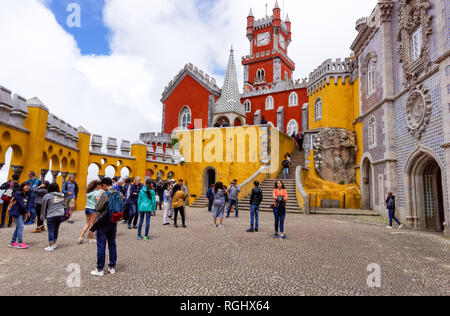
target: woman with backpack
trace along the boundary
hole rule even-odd
[[[79,245],[83,243],[86,234],[89,230],[89,240],[88,244],[94,244],[97,242],[94,238],[94,233],[90,231],[90,227],[91,228],[95,222],[97,217],[96,206],[97,201],[100,199],[100,195],[104,192],[101,189],[101,185],[99,180],[95,180],[90,182],[86,190],[86,205],[85,209],[86,223],[77,242]]]
[[[50,184],[48,181],[43,181],[45,182],[38,187],[34,190],[35,196],[35,202],[36,214],[37,228],[31,233],[40,233],[45,231],[45,228],[43,220],[41,218],[41,214],[43,199],[46,194],[48,194],[48,188]]]
[[[225,199],[227,192],[227,190],[221,182],[219,182],[215,184],[214,193],[214,207],[212,213],[215,228],[224,228],[223,224],[223,220],[225,211],[226,199]]]
[[[8,207],[15,194],[20,188],[20,186],[18,182],[19,178],[18,174],[14,174],[11,180],[5,183],[0,186],[0,190],[4,190],[5,191],[1,197],[1,199],[3,202],[1,219],[0,228],[4,228],[5,227],[5,223]],[[12,221],[13,219],[10,215],[8,222],[8,227],[9,229],[12,225]]]
[[[146,182],[146,186],[143,187],[139,194],[138,201],[137,205],[138,205],[139,216],[140,216],[138,228],[138,240],[149,240],[151,239],[149,235],[150,224],[152,213],[156,215],[156,205],[157,207],[156,198],[156,194],[154,190],[154,184],[149,178]],[[142,228],[145,217],[146,222],[145,235],[143,238],[142,233]]]
[[[11,241],[8,247],[19,249],[26,249],[30,247],[23,242],[23,238],[24,220],[25,216],[30,216],[31,212],[34,207],[33,195],[31,193],[31,187],[30,183],[22,183],[18,191],[14,195],[14,197],[11,201],[9,207],[9,214],[14,220],[16,224],[16,228]]]
[[[49,246],[44,251],[50,252],[54,251],[57,247],[57,242],[59,234],[59,230],[60,226],[66,219],[66,212],[65,195],[59,191],[59,187],[57,183],[50,184],[48,190],[48,194],[44,198],[42,203],[41,216],[41,220],[47,219],[48,236]]]
[[[273,208],[275,220],[275,233],[273,236],[274,239],[279,238],[283,239],[287,239],[284,230],[284,224],[286,216],[286,204],[288,200],[288,194],[283,182],[280,180],[276,182],[276,184],[273,193],[274,203]]]

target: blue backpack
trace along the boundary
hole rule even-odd
[[[107,192],[106,193],[109,197],[108,210],[110,218],[111,223],[116,223],[122,220],[124,215],[123,208],[123,202],[121,198],[120,193],[116,191],[115,193]]]

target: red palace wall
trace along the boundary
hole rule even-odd
[[[256,74],[259,68],[260,69],[264,69],[265,73],[266,82],[273,82],[273,59],[269,60],[252,64],[249,65],[249,82],[254,83],[256,78]]]
[[[164,133],[170,134],[179,124],[179,115],[184,106],[189,106],[192,112],[192,122],[197,119],[202,119],[203,123],[203,128],[208,128],[208,109],[209,97],[212,93],[200,84],[188,74],[179,84],[170,95],[165,102],[165,114]]]
[[[251,100],[251,113],[247,113],[247,125],[254,125],[254,114],[257,110],[261,110],[261,117],[265,117],[268,122],[272,122],[277,128],[277,111],[280,106],[284,106],[284,123],[283,129],[286,133],[287,125],[291,119],[295,119],[299,126],[299,131],[301,131],[302,125],[302,108],[303,104],[308,103],[307,90],[306,88],[299,89],[279,92],[278,93],[268,94],[246,98],[241,99],[242,105],[247,100]],[[289,107],[289,95],[295,91],[298,96],[298,106],[293,107]],[[274,98],[274,109],[266,111],[266,100],[269,95]]]

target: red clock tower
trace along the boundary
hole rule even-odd
[[[250,42],[250,55],[243,57],[242,62],[244,69],[244,92],[252,91],[256,87],[263,85],[271,84],[282,81],[291,80],[295,69],[295,64],[288,56],[288,48],[291,42],[292,35],[291,30],[291,23],[287,15],[285,22],[281,18],[281,10],[277,1],[273,10],[273,16],[268,16],[256,21],[251,9],[247,21],[247,36]]]

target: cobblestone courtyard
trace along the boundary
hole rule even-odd
[[[273,215],[266,213],[261,215],[261,232],[256,234],[244,233],[248,226],[249,213],[242,213],[240,219],[225,220],[225,230],[213,229],[210,217],[206,211],[190,209],[188,213],[188,229],[163,228],[161,214],[152,219],[151,233],[154,238],[150,241],[136,241],[136,231],[129,231],[125,225],[119,224],[118,244],[119,260],[116,276],[106,275],[103,279],[89,276],[96,263],[96,246],[86,244],[79,246],[75,243],[84,221],[84,213],[80,212],[75,215],[76,224],[62,224],[60,235],[59,249],[52,253],[44,253],[48,234],[30,235],[31,227],[26,228],[24,238],[32,247],[27,250],[8,249],[7,245],[13,231],[9,229],[0,230],[0,282],[4,293],[15,295],[217,295],[230,296],[253,295],[450,295],[450,241],[439,235],[413,231],[388,231],[381,225],[364,218],[350,217],[288,215],[287,222],[288,241],[271,240]],[[381,265],[381,289],[370,289],[366,282],[369,275],[367,268],[372,262]],[[66,271],[68,264],[77,263],[81,268],[81,288],[69,288],[65,283],[70,273]]]

